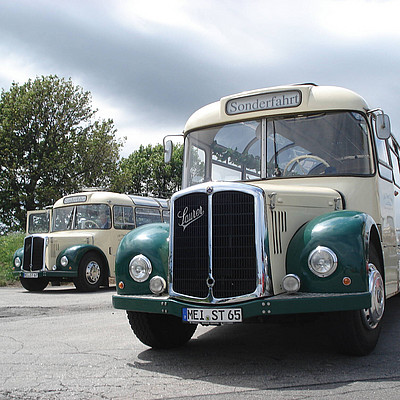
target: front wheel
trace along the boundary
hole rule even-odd
[[[103,275],[105,270],[103,261],[99,255],[93,252],[89,252],[83,256],[78,269],[78,277],[74,281],[76,288],[80,291],[87,292],[94,291],[98,290],[103,279]]]
[[[133,331],[140,341],[149,347],[163,349],[178,347],[183,345],[191,339],[198,325],[183,323],[178,317],[162,314],[156,314],[128,311],[127,312],[128,320]]]
[[[39,292],[44,290],[47,286],[49,282],[49,280],[45,278],[43,278],[33,279],[20,277],[20,281],[22,285],[26,290],[35,292]]]
[[[381,323],[385,307],[385,301],[384,282],[380,272],[375,265],[376,260],[370,257],[370,262],[368,266],[368,275],[369,291],[371,294],[371,307],[367,309],[338,313],[337,323],[341,325],[338,333],[339,345],[340,350],[346,354],[361,356],[369,354],[375,348],[378,341],[381,329]]]

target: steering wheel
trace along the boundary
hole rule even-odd
[[[90,220],[85,220],[87,221],[84,221],[83,225],[84,229],[88,229],[99,228],[98,224],[94,221]]]
[[[295,157],[289,161],[285,167],[282,175],[286,177],[288,173],[292,171],[295,166],[296,162],[302,169],[305,174],[306,170],[301,166],[300,161],[308,158],[313,159],[323,164],[327,167],[331,167],[330,166],[327,161],[317,156],[313,155],[301,155],[296,157]],[[295,164],[290,168],[288,167],[292,164]]]

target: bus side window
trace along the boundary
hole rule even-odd
[[[170,222],[170,210],[163,210],[162,213],[163,218],[163,222],[168,223]]]
[[[114,211],[114,227],[115,229],[119,229],[130,230],[135,228],[134,220],[133,215],[133,207],[127,206],[114,206],[113,213]]]
[[[400,187],[400,169],[399,150],[399,146],[392,138],[390,148],[390,152],[393,170],[394,180],[394,184],[395,182],[396,186]]]
[[[375,141],[377,150],[378,160],[379,175],[383,178],[391,182],[392,182],[393,178],[392,177],[392,169],[389,162],[389,157],[388,153],[387,142],[386,140],[382,140],[375,137]]]
[[[162,222],[160,210],[158,208],[154,208],[136,207],[135,211],[136,217],[136,226],[139,227],[139,226],[147,224],[152,223]]]

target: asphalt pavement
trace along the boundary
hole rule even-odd
[[[124,311],[113,309],[111,299],[114,289],[104,289],[94,293],[78,293],[73,286],[50,287],[41,293],[29,293],[21,287],[0,288],[0,399],[142,399],[203,399],[223,400],[248,399],[329,399],[362,400],[377,399],[394,400],[399,398],[400,376],[400,296],[388,300],[380,341],[374,352],[367,357],[349,357],[337,353],[327,332],[327,327],[325,318],[314,320],[282,321],[278,323],[226,325],[219,327],[199,327],[191,341],[183,348],[159,351],[150,349],[138,341],[131,331]]]

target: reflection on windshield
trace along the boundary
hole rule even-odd
[[[186,150],[185,161],[187,167],[186,186],[210,180],[221,180],[228,181],[264,178],[333,175],[364,175],[372,173],[369,151],[367,123],[362,115],[354,112],[335,112],[280,118],[241,122],[202,130],[190,133],[187,138],[189,145]],[[262,152],[262,143],[265,143],[266,150]]]
[[[53,231],[77,230],[88,229],[107,229],[111,228],[111,220],[110,207],[105,204],[89,204],[87,205],[83,205],[63,207],[54,209],[53,218]]]

